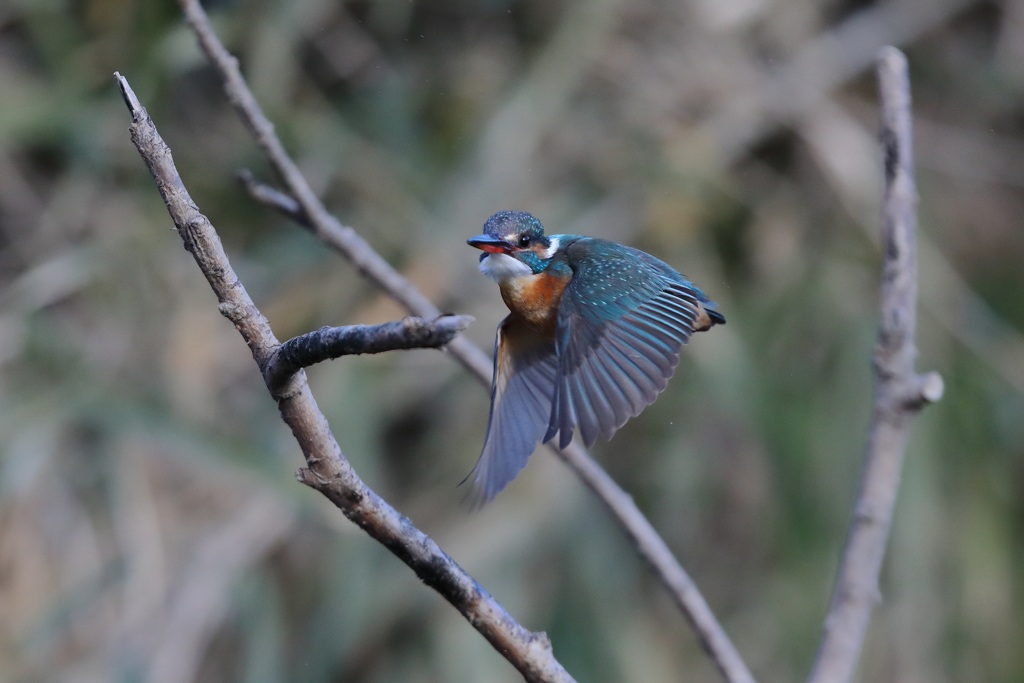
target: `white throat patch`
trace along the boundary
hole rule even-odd
[[[498,283],[512,279],[533,274],[532,269],[517,259],[502,253],[490,253],[487,257],[480,261],[479,266],[480,271]]]

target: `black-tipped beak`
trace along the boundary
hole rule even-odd
[[[509,253],[513,247],[509,242],[488,234],[482,234],[467,240],[469,245],[487,252],[496,253]]]

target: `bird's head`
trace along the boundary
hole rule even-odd
[[[490,217],[484,225],[484,233],[466,241],[469,245],[482,250],[480,267],[483,272],[499,282],[505,279],[542,272],[558,250],[558,236],[546,237],[541,223],[529,213],[513,211],[501,211]]]

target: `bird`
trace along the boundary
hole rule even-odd
[[[631,417],[635,417],[664,390],[678,363],[681,347],[695,333],[726,322],[713,301],[671,266],[640,250],[604,239],[567,234],[546,235],[542,223],[528,212],[500,211],[486,220],[483,233],[466,241],[480,251],[479,270],[496,282],[509,313],[497,327],[489,417],[482,453],[465,481],[471,480],[473,504],[481,505],[493,499],[518,475],[539,443],[557,439],[558,448],[568,447],[577,428],[584,445],[591,446],[599,435],[608,440]]]

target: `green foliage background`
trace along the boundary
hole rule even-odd
[[[876,333],[880,173],[871,54],[893,39],[908,52],[914,89],[921,212],[920,368],[942,371],[947,396],[916,422],[877,609],[859,676],[864,681],[1024,681],[1024,3],[747,0],[224,0],[209,9],[282,138],[329,206],[445,309],[477,316],[469,336],[488,350],[504,308],[464,242],[498,209],[530,210],[553,231],[605,236],[648,250],[687,274],[719,302],[730,324],[694,339],[665,395],[593,453],[637,500],[693,575],[761,682],[803,678],[813,657],[855,490],[872,392],[869,360]],[[334,254],[296,227],[250,202],[233,177],[241,167],[273,180],[169,0],[7,0],[0,13],[0,681],[511,682],[519,677],[449,606],[291,475],[301,460],[243,345],[180,243],[127,133],[128,117],[110,74],[127,76],[171,146],[188,189],[218,229],[243,281],[282,338],[328,324],[385,321],[403,314]],[[527,627],[549,632],[557,655],[579,681],[718,681],[681,616],[600,505],[543,449],[510,488],[479,514],[464,509],[456,485],[476,461],[486,423],[487,393],[442,352],[416,351],[332,362],[310,372],[315,393],[347,455],[367,482],[436,539]]]

